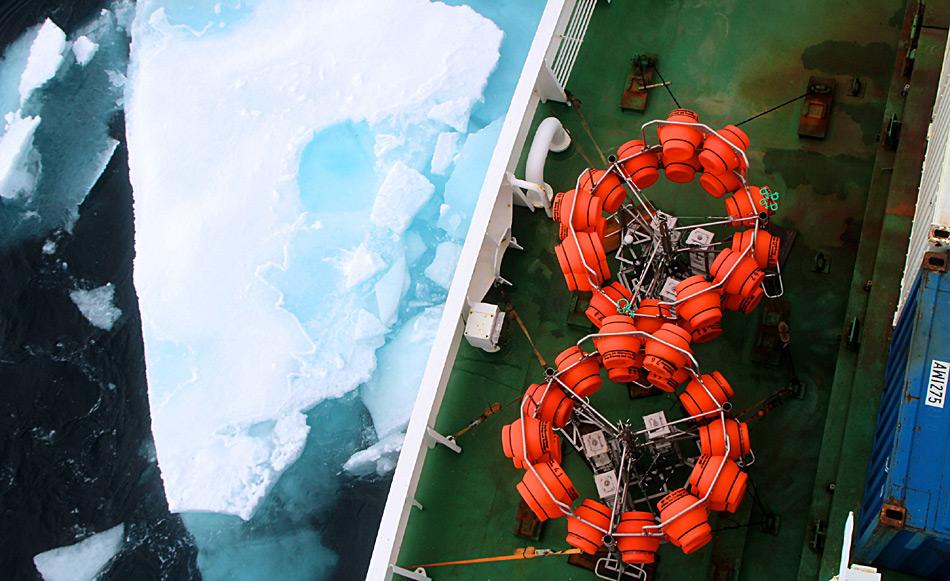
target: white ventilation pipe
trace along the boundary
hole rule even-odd
[[[544,167],[548,151],[561,152],[565,151],[571,144],[571,138],[558,119],[554,117],[547,117],[540,123],[534,135],[526,162],[526,180],[529,184],[523,187],[539,194],[543,205],[549,216],[551,215],[550,205],[553,192],[552,188],[544,182]]]

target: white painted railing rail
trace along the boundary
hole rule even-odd
[[[558,88],[551,86],[551,61],[575,7],[575,0],[548,0],[523,68],[482,186],[467,236],[445,304],[443,316],[424,373],[382,518],[367,575],[368,581],[389,580],[397,563],[406,524],[415,503],[414,498],[426,455],[433,443],[429,433],[434,426],[463,332],[463,311],[467,312],[469,300],[480,300],[473,275],[484,245],[492,243],[486,240],[493,211],[502,202],[512,203],[512,188],[508,183],[507,174],[514,173],[527,138],[537,106],[542,99],[558,98]]]
[[[551,67],[555,78],[558,84],[562,89],[566,88],[582,44],[586,35],[590,21],[597,4],[597,0],[577,0],[573,7],[570,18],[564,32],[560,36],[560,42]]]

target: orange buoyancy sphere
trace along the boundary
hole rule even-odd
[[[622,204],[626,197],[626,191],[619,176],[612,172],[600,169],[589,169],[581,174],[579,185],[580,189],[600,198],[603,200],[603,210],[608,213],[616,212]]]
[[[622,560],[629,564],[647,564],[655,562],[655,555],[662,539],[658,536],[622,536],[626,534],[641,534],[658,531],[655,529],[644,531],[644,527],[657,525],[656,520],[652,513],[641,511],[633,511],[623,513],[616,528],[617,537],[617,547],[620,551]]]
[[[655,332],[672,317],[672,312],[669,306],[662,303],[661,299],[643,299],[635,312],[634,321],[637,330],[643,331],[651,334]]]
[[[571,481],[558,463],[549,461],[533,464],[534,472],[530,469],[526,470],[522,480],[516,487],[519,493],[540,521],[544,521],[551,518],[558,518],[564,514],[557,502],[570,507],[579,496]]]
[[[526,415],[523,421],[519,419],[503,427],[501,432],[503,453],[508,458],[512,459],[515,468],[523,469],[525,460],[531,464],[549,460],[560,461],[560,441],[549,422],[539,420]]]
[[[593,341],[596,348],[602,358],[604,367],[608,369],[629,367],[633,365],[642,342],[641,336],[635,335],[610,335],[594,337]],[[636,329],[630,316],[617,314],[604,318],[599,334],[628,333],[635,333]]]
[[[746,491],[747,481],[747,476],[733,460],[720,456],[701,456],[694,467],[688,480],[690,491],[700,499],[706,498],[709,509],[715,511],[725,511],[733,513],[737,510]]]
[[[694,179],[697,173],[702,171],[702,167],[698,159],[695,155],[683,160],[668,160],[665,156],[663,159],[663,166],[665,175],[668,181],[675,183],[689,183]]]
[[[648,371],[660,374],[671,375],[677,370],[685,366],[689,360],[690,348],[690,334],[675,324],[664,323],[645,344],[645,353],[644,366]]]
[[[602,211],[603,200],[584,191],[570,190],[556,195],[552,205],[552,215],[555,220],[565,227],[570,223],[577,232],[596,232],[602,237],[605,226],[605,221]],[[572,215],[573,219],[569,220]]]
[[[702,382],[694,378],[688,383],[686,389],[680,394],[679,399],[688,416],[698,416],[716,411],[734,395],[733,389],[723,375],[719,371],[715,371],[711,374],[702,374],[700,378]],[[695,417],[694,421],[702,421],[709,416]]]
[[[731,196],[725,199],[725,203],[726,211],[732,220],[733,227],[742,227],[750,225],[755,217],[764,212],[767,216],[774,215],[774,211],[768,206],[763,205],[759,202],[766,196],[759,186],[749,186],[749,190],[747,193],[744,189],[740,189]]]
[[[559,387],[555,384],[532,384],[527,390],[523,401],[525,417],[533,417],[552,424],[555,428],[563,428],[569,421],[573,413],[574,401]]]
[[[714,197],[719,198],[727,194],[735,192],[741,187],[741,180],[732,172],[726,172],[719,174],[711,173],[707,171],[702,174],[699,179],[700,186],[708,193]]]
[[[733,235],[732,250],[740,253],[751,245],[752,249],[751,254],[760,268],[764,269],[776,266],[779,258],[780,244],[780,238],[762,229],[749,229],[741,232],[737,232]]]
[[[696,127],[676,124],[667,124],[658,126],[657,133],[662,146],[664,159],[668,162],[683,161],[693,157],[695,150],[699,148],[703,142],[704,135],[700,129]],[[686,109],[675,109],[667,116],[667,121],[683,123],[699,123],[699,117],[696,112]]]
[[[569,291],[588,291],[598,286],[611,275],[601,240],[595,233],[577,232],[575,234],[567,236],[562,243],[555,246],[555,252]]]
[[[612,283],[593,290],[590,304],[585,313],[588,318],[595,326],[600,327],[605,317],[617,314],[617,303],[622,300],[626,301],[628,305],[632,297],[631,292],[618,281]]]
[[[555,363],[558,372],[557,379],[580,397],[586,397],[597,391],[602,386],[603,381],[600,375],[600,364],[597,358],[586,353],[579,346],[573,345],[556,356]]]
[[[700,449],[704,455],[715,456],[727,456],[731,459],[738,460],[751,452],[751,448],[747,424],[734,419],[726,419],[719,418],[700,428]],[[727,441],[729,449],[727,454],[726,447]]]
[[[712,288],[712,284],[706,281],[705,276],[697,275],[682,280],[675,288],[676,300],[681,301],[676,308],[677,316],[686,320],[692,329],[701,328],[720,321],[722,316],[720,301],[722,297],[717,290]]]
[[[724,248],[710,266],[710,273],[714,278],[714,284],[721,284],[722,292],[727,295],[750,296],[756,287],[760,286],[764,277],[764,273],[751,255],[742,256],[741,252],[735,252],[730,248]]]
[[[749,148],[749,138],[743,130],[734,125],[729,125],[718,131],[719,135],[711,134],[706,137],[699,159],[705,171],[719,174],[736,170],[743,164],[741,158],[729,144],[734,145],[744,152]]]
[[[657,506],[660,512],[660,519],[664,524],[662,529],[667,539],[687,554],[694,552],[709,542],[712,538],[712,531],[708,521],[708,513],[706,507],[684,489],[680,488],[673,491],[659,501]]]
[[[617,156],[620,166],[627,177],[635,184],[638,189],[645,189],[653,185],[659,178],[659,157],[656,152],[647,150],[642,140],[630,140],[619,147]]]
[[[611,510],[605,505],[591,499],[585,499],[578,508],[574,510],[574,515],[567,518],[567,543],[585,553],[593,555],[604,543],[605,532],[610,530]]]

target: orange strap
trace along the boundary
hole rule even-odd
[[[516,560],[523,560],[540,557],[577,554],[581,552],[580,549],[573,548],[559,551],[554,551],[542,549],[535,549],[533,546],[521,549],[517,549],[514,554],[501,556],[441,562],[411,566],[410,569],[472,564],[505,561]]]

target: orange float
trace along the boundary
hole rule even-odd
[[[534,417],[537,411],[537,418],[551,424],[556,428],[564,427],[570,419],[574,408],[574,402],[558,385],[532,384],[527,390],[523,408],[525,417]]]
[[[679,399],[688,416],[697,416],[717,410],[734,395],[733,390],[728,382],[719,371],[715,371],[711,374],[702,374],[700,378],[702,382],[694,378],[688,384],[685,390],[679,395]],[[706,417],[694,418],[694,421],[703,421]]]
[[[748,314],[754,311],[764,297],[764,289],[760,286],[751,292],[749,296],[745,297],[738,295],[724,295],[722,305],[724,309],[729,310],[742,312],[744,314]]]
[[[551,423],[532,418],[526,415],[523,422],[519,419],[502,427],[502,450],[506,457],[512,459],[515,468],[523,469],[525,460],[532,464],[551,460],[560,464],[561,458],[560,440],[554,432]]]
[[[594,346],[600,354],[605,368],[609,370],[617,368],[626,368],[634,365],[642,341],[640,336],[632,335],[616,335],[614,336],[598,336],[593,339]],[[632,333],[637,331],[630,316],[617,314],[603,318],[603,324],[600,330],[600,334],[617,333]]]
[[[730,248],[724,248],[710,266],[709,272],[714,278],[714,284],[724,283],[721,288],[723,293],[729,295],[738,295],[744,297],[752,296],[753,292],[760,286],[764,277],[764,273],[751,255],[742,256],[741,252],[735,252]]]
[[[588,169],[581,175],[579,186],[581,190],[603,199],[603,210],[608,213],[616,212],[626,198],[626,191],[619,176],[611,172],[600,169]]]
[[[589,307],[585,310],[585,314],[592,323],[600,329],[604,317],[615,315],[617,314],[617,303],[622,299],[628,302],[632,299],[631,292],[619,282],[616,281],[608,285],[603,286],[598,290],[594,289],[590,302]]]
[[[702,168],[696,155],[684,160],[680,160],[674,161],[663,158],[663,166],[666,178],[671,182],[676,183],[690,183],[695,177],[696,173],[701,171]]]
[[[605,222],[602,212],[603,200],[584,191],[578,193],[574,189],[556,195],[552,205],[552,218],[566,228],[569,222],[577,232],[597,232],[599,236],[603,238]],[[573,219],[569,220],[572,204],[574,205],[573,214]]]
[[[760,200],[766,198],[759,186],[749,186],[749,193],[742,189],[738,190],[731,196],[725,199],[726,212],[732,220],[732,225],[736,227],[748,226],[751,222],[750,218],[753,218],[764,212],[768,216],[775,215],[770,206],[761,205]]]
[[[704,456],[700,457],[693,469],[688,481],[690,491],[700,499],[705,498],[710,509],[716,511],[725,511],[733,513],[737,510],[746,491],[748,477],[733,460],[720,456]]]
[[[704,135],[701,130],[695,127],[673,124],[660,125],[657,130],[658,137],[662,146],[664,163],[668,163],[687,160],[694,156],[694,152],[698,149],[703,142]],[[675,109],[667,116],[667,121],[686,123],[695,123],[699,122],[699,116],[696,112],[686,109]]]
[[[555,362],[558,373],[557,379],[580,397],[586,397],[597,391],[604,383],[600,375],[600,364],[596,357],[590,356],[579,347],[575,345],[563,351],[556,357]]]
[[[712,539],[712,531],[708,521],[708,513],[705,505],[699,504],[690,509],[689,507],[697,503],[698,499],[690,494],[687,490],[681,488],[673,491],[659,501],[660,520],[667,523],[663,526],[663,533],[670,542],[681,549],[685,554],[689,554],[706,545]],[[671,522],[666,522],[685,510],[686,512]]]
[[[749,229],[742,232],[738,232],[733,235],[732,251],[740,253],[752,244],[752,250],[751,254],[760,268],[764,269],[777,266],[778,262],[780,247],[780,238],[764,230],[760,229],[757,231],[753,229]]]
[[[617,156],[622,170],[628,179],[632,181],[638,189],[645,189],[653,185],[659,179],[659,156],[653,151],[643,151],[647,148],[642,140],[630,140],[619,147]]]
[[[749,454],[751,450],[747,424],[734,419],[726,419],[719,418],[700,428],[700,447],[702,454],[710,456],[727,456],[733,460],[737,460]],[[726,455],[726,444],[728,438],[730,450]],[[725,438],[723,431],[725,426]]]
[[[567,543],[585,553],[593,555],[604,543],[604,531],[610,530],[611,511],[607,506],[591,499],[585,499],[578,508],[573,511],[574,515],[567,518]],[[588,522],[583,522],[581,518]]]
[[[533,465],[535,471],[526,470],[521,482],[515,486],[533,513],[542,521],[563,516],[563,512],[555,500],[570,507],[579,496],[571,481],[558,463],[550,461]]]
[[[692,342],[698,344],[709,342],[721,335],[723,330],[720,322],[711,323],[696,329],[692,328],[687,321],[680,320],[676,323],[685,330],[690,333]]]
[[[740,168],[742,161],[739,155],[729,145],[730,143],[743,151],[747,150],[750,143],[747,134],[736,125],[728,125],[715,134],[707,135],[703,145],[703,150],[699,155],[699,159],[705,171],[717,174],[733,171]]]
[[[690,346],[690,334],[677,325],[669,323],[664,323],[645,344],[645,356],[643,366],[649,372],[647,378],[650,383],[659,388],[668,391],[674,390],[677,384],[671,385],[672,377],[675,372],[685,366],[689,360]],[[679,347],[682,351],[669,346]]]
[[[661,539],[657,536],[617,536],[617,546],[621,553],[621,559],[627,564],[648,564],[655,562],[655,555],[659,547]],[[656,520],[652,513],[639,511],[623,512],[615,531],[620,534],[642,534],[644,527],[656,525]]]
[[[599,237],[595,234],[587,232],[578,232],[573,236],[568,236],[562,243],[555,246],[555,253],[570,291],[592,291],[592,285],[599,286],[605,279],[609,278],[610,273],[602,243]],[[591,270],[585,268],[584,262]]]
[[[704,172],[699,179],[699,183],[704,190],[711,195],[718,198],[730,193],[736,192],[742,185],[740,179],[732,171],[719,174]]]
[[[677,316],[686,320],[691,329],[700,329],[720,321],[722,316],[720,303],[721,297],[718,291],[701,275],[697,275],[686,278],[675,287],[676,299],[679,303],[676,308]]]
[[[639,304],[634,316],[634,323],[637,330],[652,334],[658,330],[661,326],[672,318],[672,312],[669,306],[662,303],[662,299],[643,299]]]

